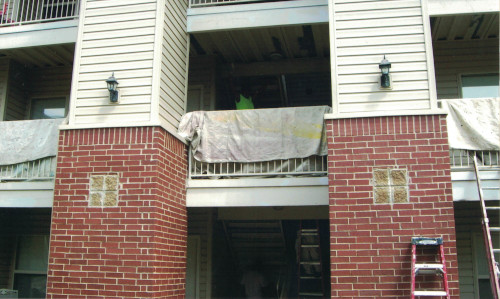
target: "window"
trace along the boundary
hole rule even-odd
[[[478,98],[499,97],[499,74],[478,74],[476,75],[462,75],[461,80],[461,88],[462,98]]]
[[[23,236],[19,236],[18,240],[14,276],[14,284],[13,288],[18,291],[19,298],[45,298],[46,292],[47,271],[48,263],[49,241],[49,236],[45,235],[25,235]]]
[[[31,106],[30,119],[49,119],[64,118],[66,113],[66,98],[47,98],[45,99],[33,99],[31,102]]]

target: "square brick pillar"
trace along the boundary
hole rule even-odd
[[[185,288],[187,221],[185,198],[185,186],[187,171],[187,153],[185,145],[160,127],[133,127],[129,128],[115,128],[72,130],[61,131],[60,135],[51,229],[47,290],[47,298],[81,298],[86,297],[119,298],[184,298]]]
[[[425,116],[401,116],[327,120],[328,146],[331,271],[331,298],[410,298],[411,236],[443,237],[451,298],[459,298],[456,244],[448,143],[445,115],[429,115]],[[421,284],[438,286],[431,281]]]

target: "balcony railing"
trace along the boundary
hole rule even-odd
[[[190,0],[190,7],[214,6],[218,5],[233,4],[247,3],[256,2],[273,2],[275,1],[263,0]],[[284,1],[288,1],[286,0],[281,0]]]
[[[15,181],[38,180],[49,180],[54,178],[56,169],[56,157],[51,156],[33,161],[24,162],[11,165],[0,165],[0,181]]]
[[[80,8],[80,0],[0,0],[0,27],[20,25],[26,24],[75,19],[78,17]]]
[[[230,162],[208,163],[198,161],[191,157],[189,160],[189,175],[191,179],[208,179],[206,178],[216,179],[246,178],[253,177],[279,177],[302,176],[327,176],[327,156],[312,156],[307,158],[293,158],[293,159],[258,162],[243,163],[237,162]]]
[[[500,151],[473,151],[467,150],[452,149],[450,152],[450,161],[452,169],[473,169],[473,162],[472,157],[476,155],[479,166],[484,167],[500,167]]]

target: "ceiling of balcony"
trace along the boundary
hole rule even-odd
[[[490,39],[499,37],[499,14],[471,14],[469,15],[456,15],[437,17],[432,17],[431,20],[432,35],[433,41],[446,41],[469,40],[479,40]]]
[[[44,46],[30,47],[26,48],[4,49],[0,50],[0,58],[5,57],[13,59],[23,64],[28,67],[47,67],[68,66],[72,66],[73,62],[75,43],[70,44],[63,44]]]
[[[275,27],[257,29],[209,32],[192,34],[190,56],[210,55],[216,55],[221,63],[247,63],[311,57],[318,58],[329,57],[329,39],[328,24],[312,24],[314,25]]]

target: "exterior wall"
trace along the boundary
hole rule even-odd
[[[83,0],[82,5],[73,79],[69,124],[70,128],[161,125],[175,135],[179,120],[185,109],[189,39],[186,30],[186,20],[187,0],[166,1],[162,2],[153,1]],[[119,84],[119,103],[109,103],[109,93],[104,82],[113,72]]]
[[[7,95],[8,73],[9,65],[9,60],[5,59],[0,59],[0,121],[2,121],[4,117],[5,108]]]
[[[377,112],[400,110],[426,110],[435,107],[434,82],[430,36],[430,30],[425,8],[420,0],[378,1],[367,2],[358,0],[332,0],[331,27],[332,74],[334,103],[333,107],[334,113]],[[381,90],[379,82],[380,75],[379,64],[384,56],[392,63],[391,74],[393,89],[389,90]]]
[[[331,268],[331,280],[332,298],[406,298],[410,296],[411,237],[418,236],[443,237],[446,257],[449,283],[452,298],[459,298],[454,216],[445,116],[415,116],[385,117],[331,120],[327,121],[329,156]],[[409,202],[374,203],[374,169],[403,169],[407,171]]]
[[[186,107],[186,103],[189,51],[189,37],[187,33],[187,14],[188,0],[165,1],[164,13],[162,25],[161,44],[161,60],[154,63],[160,64],[162,69],[154,74],[160,74],[159,93],[159,115],[161,123],[166,128],[175,132],[178,126],[181,117],[184,113]]]
[[[24,235],[49,235],[50,229],[50,209],[44,208],[40,209],[12,208],[1,208],[0,212],[0,289],[12,289],[12,285],[13,271],[15,267],[15,256],[17,241],[17,236]]]
[[[452,99],[461,98],[460,83],[460,76],[463,74],[470,74],[499,73],[499,39],[489,39],[487,40],[457,41],[441,41],[434,42],[434,58],[435,62],[437,91],[439,99]]]
[[[27,118],[27,96],[28,90],[25,85],[26,79],[26,69],[21,65],[15,61],[11,60],[10,62],[9,71],[8,88],[7,97],[6,112],[5,110],[4,120],[23,120]]]
[[[69,97],[71,87],[72,67],[55,67],[53,68],[34,68],[29,70],[28,75],[28,82],[30,82],[29,89],[29,94],[30,98],[64,97]]]
[[[202,108],[207,111],[214,110],[215,104],[215,94],[216,90],[215,81],[215,71],[216,65],[215,56],[209,56],[205,57],[191,57],[189,67],[189,85],[192,86],[199,85],[203,86],[203,104]]]
[[[47,298],[86,296],[97,296],[109,298],[137,297],[144,298],[184,298],[187,224],[185,201],[185,187],[187,164],[186,146],[160,127],[124,128],[69,130],[61,131],[60,138],[52,220],[47,293]],[[104,202],[103,207],[94,203],[89,191],[95,183],[90,177],[97,175],[116,175],[119,187],[117,201]]]
[[[214,215],[214,210],[210,208],[207,209],[203,208],[190,208],[188,211],[188,235],[196,235],[200,237],[200,262],[199,285],[198,283],[199,291],[199,298],[211,298],[211,249],[212,231]]]
[[[84,0],[81,5],[79,34],[75,56],[75,69],[72,90],[70,125],[108,124],[113,125],[132,121],[136,123],[149,123],[151,118],[153,66],[157,1],[107,0],[109,1]],[[113,71],[119,83],[120,103],[113,105],[109,104],[109,94],[104,81],[111,75]]]

